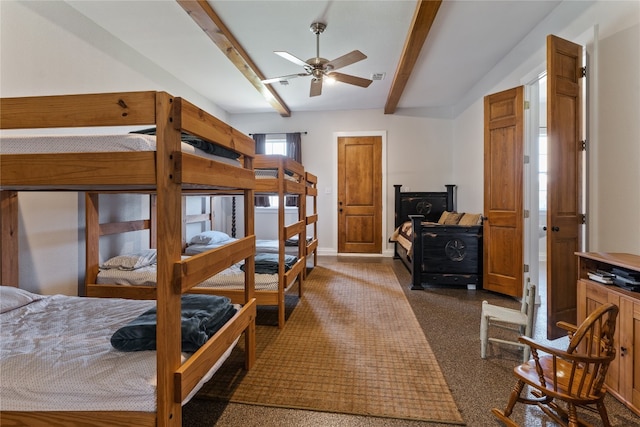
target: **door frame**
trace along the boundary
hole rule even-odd
[[[539,214],[539,187],[537,178],[539,165],[538,156],[538,147],[534,143],[538,137],[538,129],[541,119],[540,105],[538,94],[534,88],[546,73],[546,63],[545,61],[519,81],[524,87],[524,100],[529,103],[529,108],[524,111],[525,124],[524,143],[524,154],[529,157],[529,163],[525,164],[524,173],[525,194],[524,199],[524,209],[529,211],[529,217],[525,218],[524,237],[524,261],[529,267],[529,272],[525,272],[524,280],[530,279],[532,283],[539,283],[540,272],[539,268],[539,240],[538,236],[540,219]],[[540,293],[536,294],[536,304],[541,305]],[[544,114],[546,115],[546,105]]]
[[[382,145],[382,225],[382,254],[354,254],[342,253],[341,256],[393,256],[393,250],[385,240],[385,236],[387,236],[388,217],[387,182],[387,131],[383,130],[373,131],[366,131],[343,131],[333,132],[333,143],[331,148],[332,162],[332,181],[331,191],[334,195],[331,198],[331,206],[334,213],[332,224],[332,246],[336,255],[338,254],[338,206],[337,202],[338,186],[338,138],[343,137],[365,137],[376,136],[381,137]]]

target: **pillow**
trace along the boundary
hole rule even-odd
[[[481,214],[475,214],[465,213],[460,220],[459,219],[458,225],[467,226],[471,226],[480,225],[481,223]]]
[[[190,244],[205,244],[205,245],[225,242],[231,239],[229,235],[225,233],[220,231],[210,230],[198,234],[194,236],[190,239]]]
[[[147,249],[135,253],[122,255],[111,258],[101,265],[99,268],[106,269],[134,270],[154,264],[157,262],[157,249]]]
[[[452,212],[444,211],[440,217],[438,221],[438,224],[445,224],[445,222],[450,214]]]
[[[444,222],[444,225],[456,225],[460,222],[459,221],[464,214],[465,213],[462,213],[450,212],[448,216],[446,218]]]
[[[43,296],[29,292],[25,290],[10,286],[0,286],[0,313],[4,313],[26,305],[43,298]]]

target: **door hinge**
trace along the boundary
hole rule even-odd
[[[580,143],[580,150],[582,151],[586,151],[587,147],[587,141],[585,140],[581,140]]]
[[[530,216],[530,212],[529,210],[525,210],[523,211],[524,215],[524,218],[529,218]]]
[[[579,218],[580,224],[586,224],[586,214],[579,214]]]
[[[524,164],[529,164],[530,162],[530,157],[527,155],[525,155],[524,158]]]
[[[524,109],[526,110],[530,109],[530,101],[524,101]]]
[[[529,266],[528,264],[524,264],[524,272],[527,273],[529,272]]]
[[[580,77],[586,77],[587,73],[587,69],[585,65],[584,67],[581,67],[580,72]]]

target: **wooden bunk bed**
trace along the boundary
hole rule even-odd
[[[395,224],[396,230],[390,241],[394,242],[394,258],[400,259],[411,273],[411,289],[418,290],[424,289],[423,284],[481,287],[482,249],[482,225],[471,225],[437,224],[444,212],[456,212],[456,185],[446,185],[446,192],[401,192],[401,185],[395,185]]]
[[[9,98],[0,99],[0,128],[5,129],[23,129],[128,126],[155,126],[157,130],[153,148],[146,151],[111,151],[23,154],[0,154],[1,209],[0,220],[3,234],[1,260],[3,284],[18,287],[17,242],[17,191],[102,191],[156,193],[157,226],[157,286],[153,294],[157,308],[156,397],[155,412],[103,411],[7,411],[0,414],[4,422],[27,425],[44,421],[64,425],[97,425],[180,426],[182,418],[182,402],[228,347],[244,333],[247,370],[255,361],[254,235],[253,204],[256,181],[253,170],[254,144],[251,139],[186,101],[163,92],[146,91],[115,93]],[[247,273],[243,293],[243,305],[239,313],[185,362],[181,361],[181,297],[204,278],[215,274],[240,259],[244,259]],[[211,251],[182,261],[181,199],[184,191],[214,191],[226,188],[242,189],[245,199],[245,237],[218,251]],[[181,131],[237,152],[241,156],[238,165],[227,164],[182,151]]]
[[[278,288],[276,292],[267,292],[257,297],[257,305],[278,305],[278,326],[283,328],[285,320],[285,292],[298,282],[298,296],[302,298],[303,290],[303,273],[306,263],[305,255],[306,227],[304,207],[305,189],[305,174],[304,167],[298,162],[286,156],[257,154],[254,163],[254,168],[256,175],[256,194],[278,196],[278,229],[279,233],[278,270]],[[285,241],[294,237],[298,236],[298,260],[289,270],[285,272]],[[286,196],[297,196],[298,220],[288,225],[285,218]]]
[[[283,328],[285,324],[285,293],[297,283],[298,287],[298,296],[302,298],[303,286],[303,272],[305,265],[305,239],[306,225],[303,207],[305,194],[304,167],[298,162],[285,156],[277,155],[256,155],[253,166],[255,171],[256,181],[255,195],[277,195],[279,199],[278,206],[278,264],[277,283],[272,287],[256,287],[255,298],[258,306],[277,306],[278,314],[278,327]],[[298,196],[298,220],[288,225],[285,216],[286,196]],[[284,243],[295,236],[299,237],[297,259],[293,265],[288,265],[285,261],[286,248]],[[217,294],[229,297],[233,300],[241,290],[226,288],[216,288]]]
[[[305,210],[306,235],[312,237],[306,241],[305,252],[306,262],[311,261],[312,268],[317,265],[318,231],[318,214],[317,197],[318,193],[317,182],[317,176],[309,172],[305,172],[305,195],[305,203],[304,212]],[[304,272],[304,278],[306,278],[308,265],[307,263]]]
[[[285,156],[275,155],[257,155],[254,164],[256,179],[256,194],[267,195],[277,194],[279,198],[278,221],[278,239],[273,241],[256,240],[255,250],[259,260],[262,253],[274,253],[277,265],[277,272],[262,274],[260,269],[256,270],[254,294],[257,306],[278,306],[278,325],[281,329],[285,323],[285,293],[298,282],[299,296],[302,296],[302,283],[306,269],[306,240],[300,240],[300,236],[306,233],[305,203],[307,187],[304,180],[305,174],[302,165]],[[150,228],[153,237],[156,220],[152,200],[150,220],[137,220],[118,224],[100,223],[98,216],[99,194],[87,193],[86,212],[87,247],[93,250],[87,252],[86,292],[88,296],[124,296],[128,298],[151,298],[154,294],[154,271],[138,270],[134,272],[120,271],[101,271],[99,267],[99,236],[107,234],[116,234]],[[240,303],[244,297],[242,282],[244,274],[235,265],[193,287],[190,292],[226,296],[236,303]],[[292,223],[287,223],[284,206],[286,197],[293,195],[298,196],[298,219]],[[206,251],[221,251],[220,245],[190,245],[182,238],[182,245],[187,255],[194,256]],[[203,212],[183,221],[183,236],[186,222],[191,221],[209,222],[208,228],[213,229],[212,215]],[[215,195],[205,195],[211,205],[213,197],[235,194],[231,192],[218,191]],[[287,239],[297,239],[297,246],[287,246]],[[149,247],[156,247],[152,240]],[[297,259],[291,261],[292,253]],[[309,244],[313,246],[314,242],[310,239]],[[192,191],[190,195],[198,194]]]

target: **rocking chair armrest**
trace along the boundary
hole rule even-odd
[[[541,344],[526,336],[521,336],[518,340],[522,343],[529,346],[532,350],[541,351],[550,355],[571,363],[600,363],[610,361],[615,358],[615,351],[610,355],[603,355],[599,356],[591,355],[586,355],[575,353],[569,353],[563,349],[548,346]]]
[[[520,336],[519,341],[524,344],[529,346],[533,351],[533,349],[562,358],[569,358],[572,356],[564,350],[554,347],[547,346],[542,344],[535,341],[531,338],[524,336]]]

